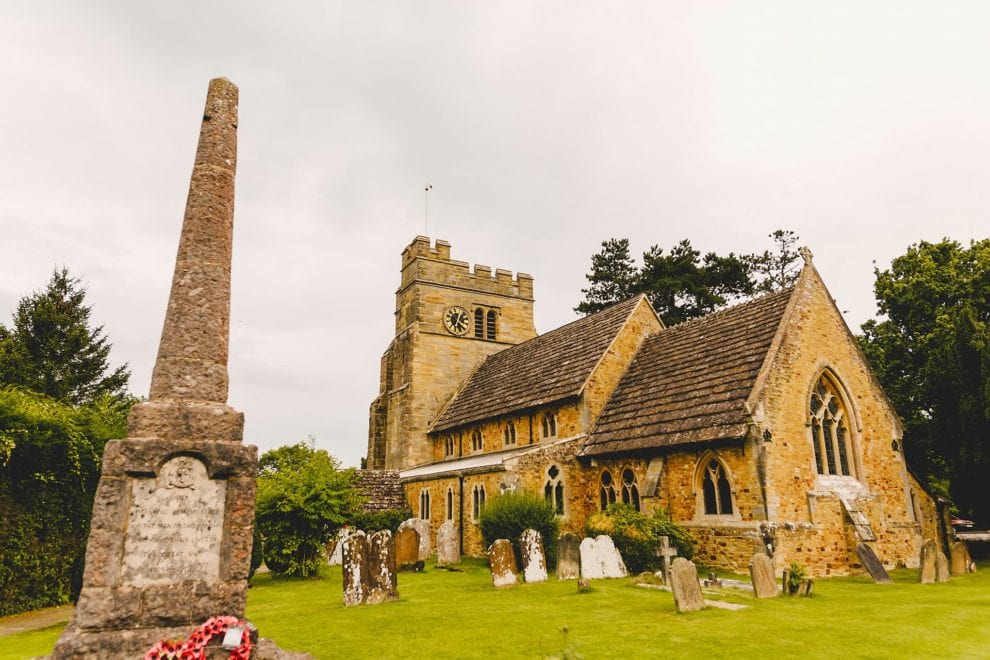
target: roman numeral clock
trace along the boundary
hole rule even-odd
[[[467,311],[463,308],[459,306],[453,306],[446,309],[443,315],[443,322],[446,329],[453,335],[461,336],[467,333],[470,325],[470,319]]]

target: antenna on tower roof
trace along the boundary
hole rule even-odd
[[[428,224],[428,205],[429,193],[433,187],[431,183],[427,182],[425,185],[424,190],[425,217],[424,220],[424,235],[429,237]]]

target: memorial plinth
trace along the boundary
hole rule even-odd
[[[55,658],[140,658],[158,640],[185,638],[210,617],[228,615],[243,619],[252,548],[257,448],[242,445],[243,415],[227,405],[230,273],[236,163],[237,87],[223,78],[210,82],[167,310],[148,401],[132,408],[127,439],[107,443],[95,499],[81,594],[72,620],[52,652]]]

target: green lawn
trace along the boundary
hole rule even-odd
[[[322,580],[274,580],[265,575],[256,576],[250,592],[247,615],[261,631],[287,649],[308,651],[318,658],[357,657],[585,657],[842,657],[990,657],[990,565],[982,563],[980,572],[937,585],[918,585],[916,571],[895,571],[893,585],[875,585],[865,578],[838,578],[817,581],[813,598],[779,598],[755,602],[748,593],[730,590],[707,597],[748,604],[750,608],[736,612],[714,609],[687,615],[676,613],[670,593],[634,587],[632,580],[595,580],[593,593],[578,595],[574,582],[552,581],[495,591],[483,562],[468,560],[463,574],[434,569],[420,574],[399,574],[400,601],[374,606],[343,608],[339,567]],[[62,627],[0,638],[0,660],[49,653]]]

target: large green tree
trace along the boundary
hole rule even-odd
[[[967,247],[947,238],[937,243],[921,242],[908,248],[907,252],[893,260],[888,270],[875,269],[875,291],[882,320],[872,320],[862,325],[861,345],[906,426],[906,450],[909,463],[936,487],[946,487],[962,513],[990,525],[990,500],[987,496],[986,480],[990,472],[990,239],[972,243]]]
[[[129,371],[126,364],[111,370],[109,363],[110,344],[101,326],[90,327],[91,308],[85,304],[85,287],[63,267],[54,271],[45,289],[21,299],[13,316],[13,324],[9,330],[0,326],[0,384],[20,386],[72,404],[88,403],[106,395],[124,397],[129,377]]]
[[[256,528],[264,540],[264,561],[273,574],[305,577],[316,575],[323,560],[324,548],[341,527],[356,516],[361,500],[354,486],[355,474],[352,469],[341,470],[338,462],[323,450],[317,450],[304,443],[272,449],[261,457],[257,485]]]

